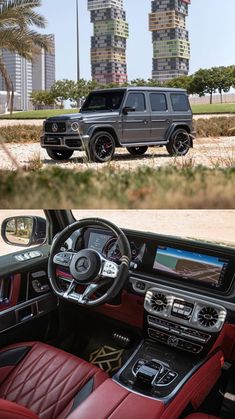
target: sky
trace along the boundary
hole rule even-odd
[[[208,68],[215,66],[235,64],[234,20],[235,12],[235,0],[193,0],[189,10],[189,15],[187,25],[190,33],[191,51],[190,74],[201,68]],[[75,6],[76,0],[42,0],[41,12],[46,18],[48,23],[45,33],[55,33],[56,39],[56,76],[57,80],[66,78],[76,80],[76,19]],[[128,41],[127,54],[128,75],[129,81],[138,78],[151,79],[152,63],[152,49],[151,34],[148,30],[148,14],[151,9],[151,0],[124,0],[124,6],[129,24],[130,36]],[[90,58],[90,37],[92,33],[92,26],[87,8],[87,0],[79,0],[80,32],[80,58],[81,78],[91,79]]]

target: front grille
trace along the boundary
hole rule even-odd
[[[65,142],[68,147],[74,148],[81,147],[82,144],[80,139],[76,139],[77,138],[73,139],[66,139],[66,141]]]
[[[45,132],[54,133],[60,132],[62,133],[66,132],[66,123],[64,122],[58,122],[54,121],[56,122],[45,122]]]
[[[44,145],[59,145],[61,144],[61,140],[60,138],[48,137],[49,138],[44,138]]]

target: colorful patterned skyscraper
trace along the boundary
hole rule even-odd
[[[126,14],[123,8],[123,0],[88,0],[88,9],[91,13],[91,21],[94,26],[94,33],[91,39],[91,57],[92,79],[105,84],[114,82],[120,84],[125,83],[127,79],[126,50],[126,43],[129,33],[128,23],[126,21]]]
[[[189,71],[190,50],[189,33],[186,27],[186,19],[188,15],[188,7],[192,0],[154,0],[152,3],[152,11],[149,16],[149,29],[152,33],[153,47],[153,69],[152,76],[153,78],[163,82],[182,75],[187,75]]]

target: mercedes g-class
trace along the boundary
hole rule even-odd
[[[43,134],[41,138],[41,146],[46,149],[49,156],[55,160],[67,160],[72,156],[75,150],[84,150],[90,161],[106,162],[112,159],[117,147],[126,147],[131,155],[140,156],[146,153],[149,146],[165,146],[171,156],[185,156],[193,145],[194,135],[192,121],[192,112],[186,91],[182,89],[156,88],[146,87],[127,87],[94,91],[89,94],[79,113],[52,117],[44,122]]]

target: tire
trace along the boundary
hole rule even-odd
[[[104,131],[100,131],[96,133],[95,133],[91,139],[89,145],[89,149],[87,153],[87,158],[93,162],[95,162],[104,163],[112,160],[113,157],[115,152],[115,141],[113,137],[109,132]]]
[[[188,152],[191,146],[191,141],[189,133],[184,129],[178,129],[173,132],[173,133],[168,144],[167,143],[166,148],[168,152],[171,156],[185,156]]]
[[[47,153],[51,159],[58,161],[67,160],[73,155],[73,151],[72,150],[68,150],[52,149],[46,149]]]
[[[147,146],[142,146],[138,147],[128,147],[127,150],[131,155],[135,156],[139,156],[143,155],[147,152],[148,148]]]

